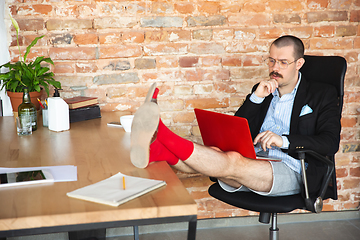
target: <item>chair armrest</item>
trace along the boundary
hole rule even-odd
[[[304,184],[305,192],[305,201],[307,209],[311,211],[316,213],[321,212],[322,208],[322,200],[324,197],[332,174],[334,170],[334,163],[325,157],[312,150],[307,150],[303,149],[301,150],[297,150],[296,152],[298,153],[300,161],[302,162],[301,167],[302,165],[302,175]],[[318,195],[315,199],[312,199],[309,195],[307,180],[305,165],[305,156],[306,154],[311,155],[314,159],[315,160],[324,163],[327,169],[326,173],[323,179],[323,181],[321,185],[320,191]]]

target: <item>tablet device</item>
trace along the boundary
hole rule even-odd
[[[36,170],[34,171],[25,171],[19,172],[1,173],[0,176],[0,188],[17,186],[35,184],[49,183],[54,182],[54,179],[50,171],[44,170]]]

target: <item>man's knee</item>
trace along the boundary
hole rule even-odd
[[[228,151],[230,152],[225,152],[225,153],[229,159],[230,160],[233,162],[237,162],[241,161],[244,157],[239,153],[234,151]]]

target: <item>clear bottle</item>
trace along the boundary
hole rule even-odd
[[[19,105],[18,109],[18,113],[19,117],[22,116],[26,116],[26,119],[31,122],[32,127],[32,131],[38,130],[37,129],[37,113],[35,105],[32,103],[30,98],[29,91],[27,87],[25,87],[23,91],[24,91],[23,96],[23,102]]]

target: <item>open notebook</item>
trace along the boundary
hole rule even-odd
[[[167,183],[164,181],[134,177],[125,175],[121,173],[118,173],[104,180],[88,186],[75,190],[71,192],[67,193],[67,196],[74,198],[108,205],[117,207],[117,206],[147,193],[163,186]],[[125,190],[123,183],[123,177],[125,177]]]
[[[281,159],[277,159],[266,157],[265,154],[266,152],[261,151],[261,156],[256,157],[256,154],[251,135],[247,119],[240,117],[223,114],[204,110],[200,109],[194,109],[196,116],[203,141],[205,146],[213,146],[217,147],[223,151],[234,151],[238,152],[245,157],[253,159],[263,160],[270,161],[281,161]]]

